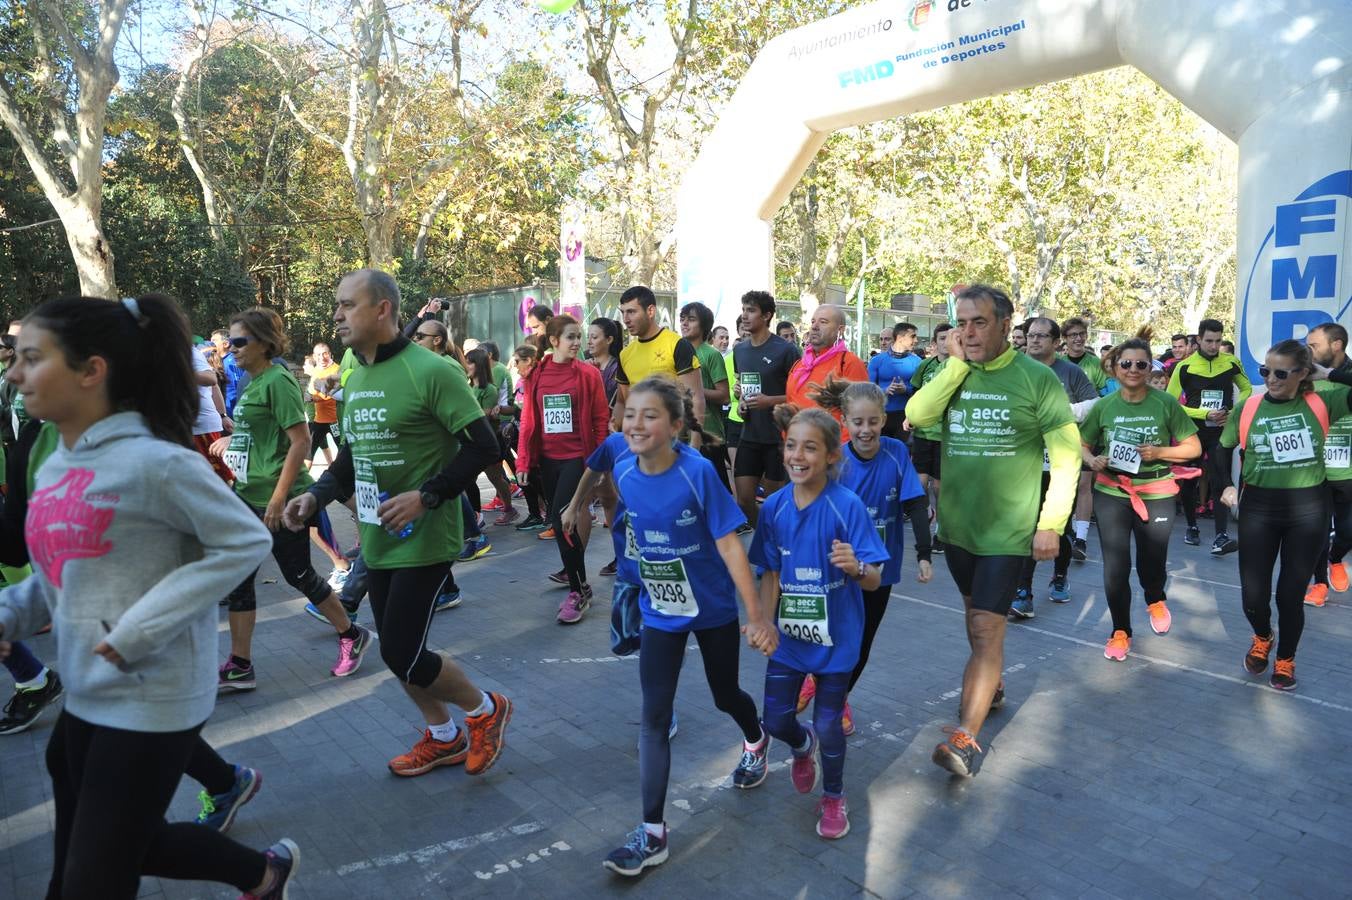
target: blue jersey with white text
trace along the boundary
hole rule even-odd
[[[866,460],[857,455],[852,442],[843,451],[839,483],[861,499],[889,556],[882,570],[882,585],[892,585],[898,583],[905,549],[905,526],[902,507],[905,502],[925,494],[911,460],[907,447],[899,440],[884,436],[879,439],[879,450],[872,459]]]

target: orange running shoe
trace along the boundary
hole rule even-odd
[[[1164,635],[1170,630],[1172,620],[1171,614],[1166,605],[1165,601],[1161,600],[1147,605],[1151,625],[1156,634]]]
[[[551,526],[537,533],[537,539],[543,541],[550,541],[555,540],[556,536],[555,529]]]
[[[468,743],[464,729],[461,729],[450,743],[433,740],[430,730],[425,730],[423,735],[408,753],[396,757],[387,764],[393,774],[403,777],[411,777],[423,774],[438,766],[452,765],[464,762],[468,753]]]
[[[1304,604],[1316,607],[1322,607],[1326,603],[1329,591],[1329,587],[1323,584],[1315,583],[1308,588],[1304,599]]]
[[[810,674],[805,677],[797,701],[797,712],[802,713],[812,701],[815,697],[816,689],[815,677]]]
[[[1244,668],[1251,674],[1259,674],[1266,670],[1272,646],[1275,637],[1271,634],[1266,638],[1255,635],[1244,660]]]
[[[852,736],[855,732],[855,727],[851,708],[847,701],[844,705],[842,713],[842,729],[845,736]]]
[[[1270,686],[1275,689],[1288,691],[1296,689],[1296,679],[1294,673],[1294,658],[1288,659],[1277,658],[1273,664],[1273,672],[1270,678]]]
[[[1328,572],[1329,582],[1332,590],[1339,593],[1343,593],[1347,591],[1349,587],[1349,577],[1346,565],[1341,562],[1330,564]]]
[[[469,734],[469,746],[466,772],[471,775],[479,775],[488,770],[496,761],[505,745],[505,732],[512,715],[512,702],[499,693],[488,693],[494,704],[493,712],[480,716],[466,717],[465,726]]]
[[[983,752],[973,737],[958,727],[951,731],[949,739],[937,745],[932,755],[932,761],[953,774],[969,777],[974,775],[977,769],[976,760],[977,755]]]
[[[1105,658],[1116,661],[1125,661],[1130,649],[1130,638],[1125,631],[1120,629],[1114,631],[1105,647],[1104,654]]]

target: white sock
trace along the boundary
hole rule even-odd
[[[439,742],[448,743],[454,740],[458,732],[458,729],[453,720],[449,720],[441,725],[427,725],[433,739]]]
[[[473,711],[467,714],[468,717],[477,717],[490,714],[494,712],[495,706],[491,697],[487,692],[481,692],[482,696],[481,704]]]
[[[644,829],[652,836],[660,838],[664,836],[666,829],[664,823],[653,824],[644,822],[643,825]]]
[[[15,686],[17,690],[31,690],[44,688],[47,684],[50,669],[44,666],[40,673],[33,679],[29,681],[20,683],[16,681]]]
[[[812,739],[810,733],[807,733],[805,737],[803,745],[799,747],[791,747],[791,752],[796,756],[802,757],[806,755],[809,748],[810,748]]]
[[[1077,519],[1073,521],[1073,532],[1077,540],[1087,540],[1088,532],[1090,524],[1089,520],[1083,520]]]
[[[756,742],[746,742],[744,738],[744,744],[747,749],[755,751],[761,750],[765,745],[767,736],[766,732],[762,729],[760,737]]]

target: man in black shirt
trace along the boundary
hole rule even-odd
[[[765,291],[750,291],[742,296],[743,320],[748,330],[748,339],[736,345],[733,351],[738,380],[734,389],[739,399],[739,409],[743,422],[734,467],[737,500],[748,520],[745,530],[753,529],[757,519],[756,490],[763,477],[767,492],[777,490],[788,479],[783,464],[780,433],[773,420],[773,408],[786,400],[788,374],[801,355],[796,347],[769,331],[776,310],[774,298]]]

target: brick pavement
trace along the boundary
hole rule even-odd
[[[637,824],[637,662],[608,654],[608,579],[593,577],[600,601],[578,627],[559,627],[553,615],[564,593],[544,580],[559,564],[552,544],[492,526],[493,554],[455,569],[466,603],[433,621],[432,644],[453,654],[481,685],[508,693],[517,705],[507,749],[494,770],[478,780],[452,769],[405,781],[389,776],[385,760],[410,746],[420,727],[413,708],[374,654],[353,679],[330,678],[335,643],[284,583],[260,585],[257,692],[223,698],[205,733],[225,757],[261,769],[266,784],[238,819],[232,836],[258,847],[286,834],[301,843],[304,862],[295,897],[653,896],[958,897],[1352,896],[1352,694],[1349,690],[1352,595],[1310,612],[1299,658],[1300,691],[1284,696],[1241,674],[1248,631],[1239,606],[1235,560],[1183,545],[1179,526],[1171,549],[1173,633],[1155,637],[1139,604],[1134,654],[1126,664],[1109,664],[1100,653],[1109,628],[1092,533],[1089,563],[1072,566],[1073,602],[1059,607],[1039,598],[1035,620],[1009,628],[1006,657],[1009,704],[986,725],[984,769],[974,781],[954,780],[928,762],[942,725],[952,724],[965,651],[959,601],[941,557],[931,586],[917,585],[909,562],[853,702],[859,732],[850,740],[846,776],[853,831],[835,844],[815,837],[814,800],[793,793],[778,745],[775,772],[754,792],[729,790],[727,777],[739,757],[739,732],[710,702],[694,644],[680,689],[669,808],[672,859],[634,884],[602,871],[599,860]],[[0,897],[41,897],[50,866],[51,795],[40,755],[52,727],[50,712],[34,730],[0,740]],[[145,879],[142,897],[205,898],[232,896],[221,887]],[[765,662],[743,653],[742,683],[759,702]],[[593,570],[610,558],[608,534],[599,530],[587,557]],[[184,784],[170,814],[191,817],[197,785]],[[40,654],[54,655],[51,637],[36,640]],[[270,561],[260,577],[278,577]]]

